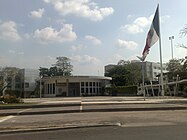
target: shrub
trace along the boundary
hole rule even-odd
[[[5,103],[23,103],[23,100],[20,98],[18,98],[14,95],[4,95],[6,96],[2,96],[0,97],[0,101],[1,101]]]
[[[137,86],[118,86],[114,87],[109,87],[105,89],[106,92],[113,96],[136,96],[137,94]]]

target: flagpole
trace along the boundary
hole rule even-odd
[[[142,59],[142,88],[144,99],[145,102],[145,89],[144,82],[145,84],[144,77],[145,77],[144,74],[144,65],[143,67],[144,61]]]
[[[158,20],[159,24],[159,27],[158,25],[159,29],[159,43],[160,57],[160,61],[161,73],[160,77],[161,91],[161,95],[164,96],[164,91],[163,78],[163,71],[162,58],[162,51],[161,47],[162,49],[161,44],[161,40],[160,27],[160,18],[158,18],[159,22]],[[159,3],[158,6],[158,17],[160,17],[159,8]]]

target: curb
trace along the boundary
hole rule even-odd
[[[171,110],[187,110],[187,107],[177,106],[179,107],[160,107],[144,108],[113,108],[101,109],[103,108],[99,109],[91,109],[77,110],[79,109],[73,110],[58,110],[48,111],[32,112],[21,112],[5,113],[0,113],[0,116],[7,116],[12,115],[16,116],[21,115],[40,115],[51,114],[72,113],[81,113],[98,112],[120,112],[124,111],[122,112],[129,111],[154,111]]]
[[[40,104],[28,105],[24,105],[18,106],[20,105],[15,106],[17,105],[13,106],[0,106],[1,111],[2,110],[11,109],[21,109],[36,108],[40,108],[55,107],[64,107],[75,106],[79,106],[82,104],[80,103],[66,103],[68,104],[64,103],[62,104]]]
[[[87,103],[83,102],[85,103],[69,103],[53,104],[39,104],[31,105],[11,106],[0,106],[0,110],[13,109],[23,109],[36,108],[40,108],[55,107],[64,107],[79,106],[83,105],[86,106],[103,105],[125,105],[123,104],[127,105],[130,105],[135,104],[133,105],[144,104],[166,104],[164,103],[158,103],[160,102],[152,103],[142,103],[144,102],[140,103],[123,103],[125,102],[117,103],[91,103],[85,102]]]
[[[64,130],[73,129],[84,128],[99,127],[109,127],[114,126],[118,126],[120,125],[116,123],[114,124],[102,124],[90,125],[78,126],[74,126],[58,127],[42,128],[25,129],[16,130],[0,131],[0,135],[3,134],[13,134],[22,133],[37,132],[49,131]]]

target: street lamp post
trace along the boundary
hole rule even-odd
[[[173,60],[173,41],[172,41],[174,38],[174,36],[170,36],[169,39],[171,42],[171,48],[172,58]]]

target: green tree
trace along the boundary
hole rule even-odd
[[[2,68],[0,71],[0,95],[3,95],[3,97],[5,93],[8,86],[9,85],[11,84],[12,79],[16,79],[14,78],[19,77],[21,80],[21,74],[19,73],[19,69],[14,67],[4,67],[6,68]]]
[[[57,58],[56,64],[52,65],[55,66],[57,68],[58,74],[59,74],[63,76],[68,76],[72,75],[73,67],[73,65],[71,65],[70,60],[68,57],[57,57],[56,60]]]
[[[127,78],[128,72],[125,67],[121,65],[118,65],[114,67],[115,68],[110,69],[106,75],[107,76],[112,77],[112,81],[111,81],[113,85],[118,86],[124,86],[127,82]]]
[[[182,63],[181,65],[182,60],[180,59],[173,59],[169,60],[169,62],[167,64],[167,70],[170,72],[181,72],[183,68]]]
[[[126,68],[129,74],[127,75],[128,81],[127,80],[127,85],[135,85],[141,81],[141,69],[137,64],[133,63],[130,63],[126,65]]]
[[[106,75],[107,76],[112,77],[112,84],[116,86],[120,86],[135,85],[141,80],[141,70],[139,66],[134,63],[126,63],[123,65],[116,65],[114,68],[110,69]]]
[[[187,72],[187,55],[185,58],[181,60],[182,66],[182,70],[183,72]]]
[[[44,77],[53,76],[68,76],[72,75],[73,66],[71,65],[70,60],[69,58],[65,57],[58,57],[55,59],[57,59],[56,63],[51,66],[53,67],[47,68],[41,67],[39,68],[40,74],[40,75]]]
[[[39,68],[40,74],[39,72],[40,76],[45,77],[50,76],[50,73],[48,68],[41,67]]]

